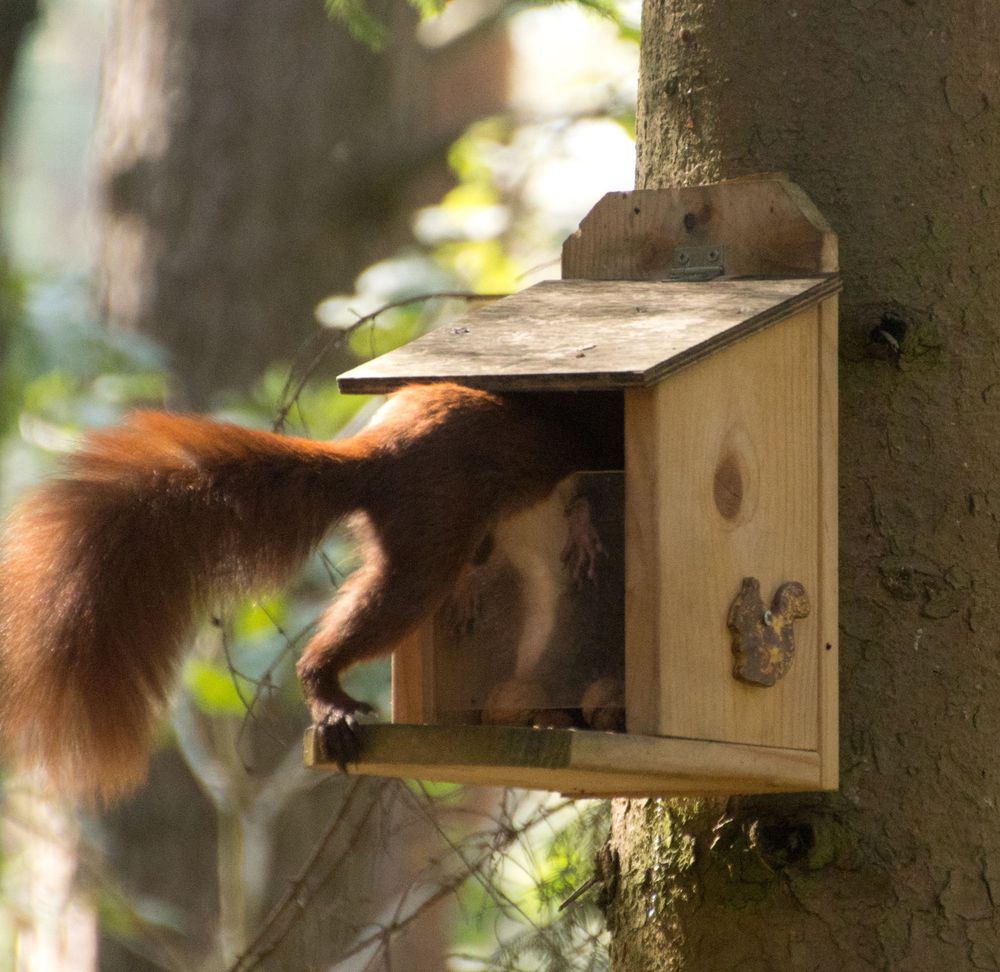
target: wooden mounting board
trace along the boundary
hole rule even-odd
[[[725,274],[730,277],[764,277],[801,276],[839,270],[837,237],[803,190],[783,176],[772,174],[701,186],[611,192],[601,199],[581,222],[580,227],[563,245],[562,264],[564,278],[627,280],[661,280],[671,268],[677,247],[696,245],[720,248]]]
[[[820,760],[817,752],[695,740],[573,730],[490,726],[368,725],[360,727],[361,759],[347,768],[350,773],[485,785],[550,789],[573,795],[611,796],[728,794],[816,790],[820,788]],[[338,769],[323,749],[321,734],[310,728],[305,735],[305,763],[312,768]]]
[[[601,390],[649,386],[681,368],[820,301],[842,289],[837,275],[784,279],[718,279],[702,283],[580,280],[547,281],[475,311],[398,349],[344,373],[338,380],[342,392],[385,393],[412,382],[451,381],[495,391]]]

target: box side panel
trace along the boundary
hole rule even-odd
[[[819,351],[818,309],[812,307],[685,370],[657,386],[654,426],[656,447],[655,525],[660,575],[657,585],[659,650],[659,734],[814,750],[818,747],[819,635],[817,603],[821,603],[819,563]],[[764,612],[780,584],[794,580],[803,584],[813,606],[809,616],[794,623],[796,653],[790,671],[769,689],[734,680],[727,613],[746,576],[759,579]]]
[[[662,727],[662,703],[660,659],[661,580],[659,503],[662,467],[658,460],[659,451],[658,398],[656,389],[634,389],[625,394],[625,685],[627,730],[632,733],[658,735]]]
[[[839,784],[839,666],[838,659],[839,609],[838,558],[839,540],[838,513],[838,298],[833,296],[819,306],[819,432],[821,445],[819,494],[820,524],[819,638],[821,646],[819,680],[819,726],[821,769],[821,784],[824,789],[835,789]]]
[[[432,696],[434,680],[434,660],[432,648],[433,622],[428,621],[414,632],[397,647],[392,656],[391,681],[392,722],[420,724],[435,721],[435,715]]]

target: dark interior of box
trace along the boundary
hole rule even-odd
[[[504,392],[507,397],[519,399],[532,409],[553,419],[567,429],[567,434],[580,434],[591,456],[590,470],[624,470],[624,392],[616,390],[602,391],[518,392]]]

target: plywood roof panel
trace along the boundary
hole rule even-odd
[[[545,282],[476,310],[398,349],[344,373],[338,381],[345,392],[388,392],[407,383],[447,380],[498,391],[595,390],[651,385],[679,368],[817,302],[841,288],[837,275],[789,279],[719,279],[700,283],[572,280]]]

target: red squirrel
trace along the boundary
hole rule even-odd
[[[349,439],[317,442],[179,415],[139,411],[119,427],[90,433],[59,476],[28,495],[8,517],[0,551],[0,738],[21,762],[41,765],[64,792],[111,797],[129,790],[144,778],[152,734],[184,646],[199,615],[220,596],[249,594],[285,581],[336,522],[360,513],[362,563],[326,610],[296,666],[313,721],[332,735],[346,755],[352,752],[353,713],[370,709],[341,689],[341,672],[358,661],[390,651],[441,605],[500,520],[545,498],[568,473],[587,464],[586,449],[565,424],[512,397],[439,382],[408,386],[391,396],[370,425]]]

